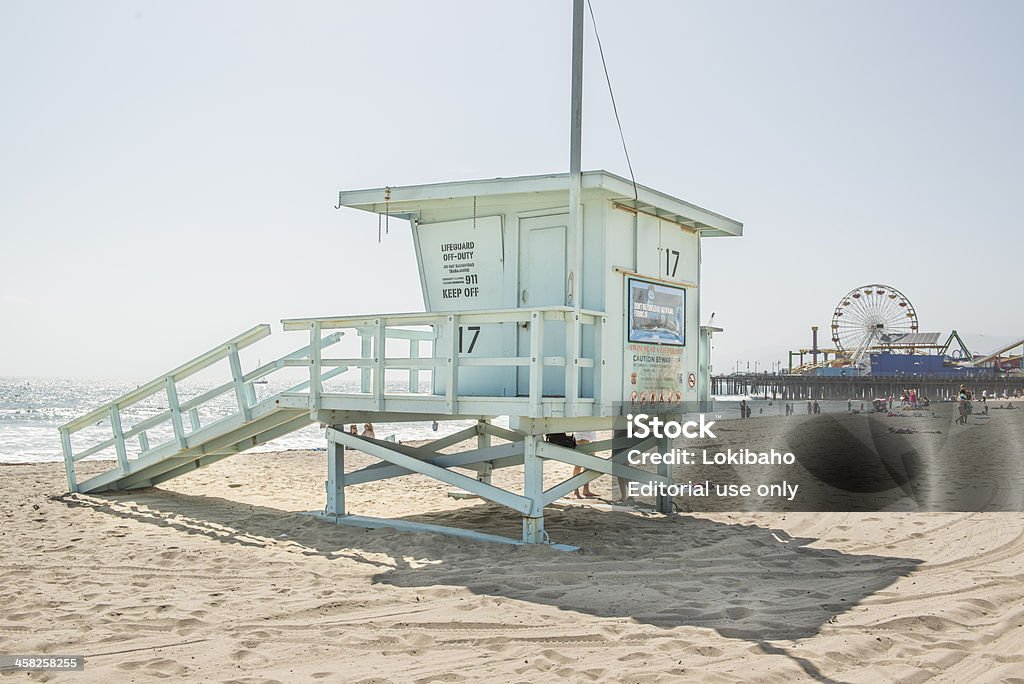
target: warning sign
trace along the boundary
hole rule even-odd
[[[484,217],[482,218],[417,225],[417,238],[424,276],[427,310],[448,311],[500,308],[503,271],[502,236],[502,217]]]

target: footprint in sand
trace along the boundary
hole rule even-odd
[[[152,658],[143,660],[128,660],[117,664],[115,667],[119,669],[131,671],[142,670],[151,674],[157,674],[165,676],[180,676],[188,672],[188,668],[174,661],[163,658]]]
[[[230,658],[233,663],[250,665],[265,665],[268,661],[268,659],[255,651],[244,648],[233,651]]]

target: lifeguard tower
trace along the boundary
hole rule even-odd
[[[152,486],[314,422],[325,425],[328,445],[326,505],[320,517],[342,524],[424,530],[516,543],[548,543],[543,524],[544,507],[603,473],[644,482],[671,482],[669,466],[654,474],[625,464],[627,450],[657,447],[655,440],[605,440],[570,449],[545,441],[545,434],[620,428],[628,412],[665,410],[696,412],[710,409],[710,335],[714,329],[700,326],[701,238],[741,235],[741,223],[605,171],[579,171],[579,117],[574,115],[570,173],[343,191],[337,205],[409,221],[426,312],[287,319],[283,330],[306,332],[308,346],[246,373],[237,352],[269,334],[270,326],[259,326],[101,408],[60,428],[70,490],[91,492]],[[426,475],[517,511],[523,519],[522,540],[410,522],[367,518],[345,508],[345,488],[413,473]],[[474,420],[476,425],[418,448],[344,433],[345,423]],[[221,361],[228,363],[232,380],[184,403],[177,400],[177,382]],[[273,372],[293,366],[307,369],[307,381],[259,401],[252,385]],[[131,426],[121,424],[124,408],[158,394],[166,395],[168,410]],[[118,466],[80,483],[76,480],[77,461],[113,449]],[[197,409],[224,394],[233,394],[238,412],[204,425]],[[584,472],[545,490],[543,476],[548,460],[585,468]],[[523,467],[523,489],[511,492],[490,483],[493,469]],[[109,421],[110,437],[81,449],[71,438],[100,420]],[[380,460],[374,465],[346,473],[345,448],[355,448]],[[327,381],[348,369],[359,373],[359,392],[331,390]],[[330,356],[330,350],[346,334],[360,339],[359,357]],[[165,423],[168,439],[151,446],[148,434]],[[441,450],[472,439],[476,447],[456,454]],[[497,416],[509,416],[508,430],[491,423]],[[671,501],[660,500],[659,510],[671,512]],[[610,459],[595,455],[612,449]]]

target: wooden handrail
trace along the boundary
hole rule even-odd
[[[125,394],[95,410],[63,425],[58,429],[70,432],[74,432],[107,416],[112,405],[124,408],[144,399],[164,389],[167,377],[179,381],[197,373],[229,355],[229,345],[235,345],[239,348],[244,348],[271,334],[270,325],[261,324],[218,346],[165,374]]]

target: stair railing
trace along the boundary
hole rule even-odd
[[[235,416],[241,416],[244,423],[251,419],[253,409],[258,403],[253,383],[289,365],[296,360],[312,358],[311,346],[304,347],[248,372],[243,372],[239,352],[271,334],[270,325],[260,324],[163,375],[64,425],[59,428],[68,484],[72,492],[78,491],[76,463],[113,447],[120,472],[129,474],[128,440],[137,439],[140,451],[138,458],[173,441],[180,451],[189,448],[188,437],[203,428]],[[231,380],[184,402],[178,398],[178,383],[226,359],[230,368]],[[122,423],[122,414],[127,408],[164,392],[168,408],[125,429]],[[231,391],[235,396],[236,412],[205,426],[201,425],[199,409]],[[108,420],[111,436],[75,452],[72,442],[73,434]],[[154,445],[150,445],[149,432],[169,421],[172,429],[172,439]],[[315,351],[318,356],[321,349],[337,343],[344,333],[338,332],[322,338]],[[290,392],[304,391],[310,385],[308,380],[289,389]],[[336,368],[321,377],[321,381],[345,371],[347,368]],[[184,416],[188,416],[188,430],[185,425]]]

